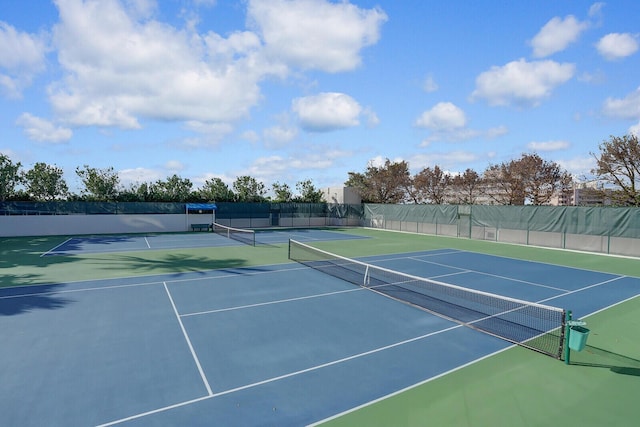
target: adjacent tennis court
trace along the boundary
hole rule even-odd
[[[519,300],[571,309],[577,319],[636,298],[640,291],[639,276],[600,270],[595,262],[588,268],[535,261],[540,253],[531,253],[530,260],[464,249],[459,241],[351,229],[343,231],[315,230],[257,233],[255,247],[210,232],[168,235],[14,240],[6,245],[15,259],[6,258],[0,300],[0,328],[4,340],[0,352],[0,415],[3,425],[140,425],[263,425],[294,426],[348,420],[381,403],[409,395],[422,385],[459,375],[470,367],[514,353],[517,358],[552,364],[555,369],[588,369],[588,359],[577,359],[581,366],[564,366],[561,362],[529,350],[511,348],[513,344],[290,260],[289,238],[308,242],[332,251],[355,255],[369,265]],[[629,390],[640,390],[634,364],[639,355],[617,353],[615,348],[603,349],[623,359]],[[394,418],[398,425],[420,425],[420,419],[406,420],[404,414],[378,416],[379,426]],[[95,267],[93,280],[77,280],[73,269],[86,273],[91,266]],[[192,268],[169,270],[169,262],[189,264]],[[207,258],[214,269],[193,268],[195,257],[201,267]],[[25,271],[37,268],[46,270],[25,278]],[[120,273],[114,277],[115,260],[122,263]],[[46,280],[60,275],[67,271],[67,280]],[[421,414],[428,405],[424,402],[417,409]]]

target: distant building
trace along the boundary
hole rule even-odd
[[[323,198],[327,203],[336,204],[361,204],[362,200],[358,192],[352,187],[329,187],[323,190]]]
[[[573,188],[554,196],[550,201],[549,205],[560,206],[602,206],[611,205],[611,190],[603,188],[602,184],[596,181],[589,181],[591,182],[574,183]]]

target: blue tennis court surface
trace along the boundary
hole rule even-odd
[[[44,256],[119,252],[212,247],[237,246],[244,244],[214,233],[192,232],[191,233],[175,234],[128,235],[71,237],[42,255]],[[280,244],[285,243],[290,239],[306,242],[333,240],[366,239],[366,237],[326,230],[310,229],[287,229],[283,230],[266,230],[256,232],[256,245]]]
[[[0,329],[4,338],[0,353],[0,418],[2,425],[21,426],[63,425],[68,426],[261,425],[296,426],[314,423],[437,376],[509,347],[508,343],[294,263],[168,275],[64,283],[41,286],[0,289]],[[578,318],[639,294],[640,279],[452,250],[367,257],[369,263],[437,280],[518,298],[572,309]]]

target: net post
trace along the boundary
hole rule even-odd
[[[288,259],[291,260],[291,239],[289,239],[288,244]]]
[[[363,285],[364,287],[368,287],[368,281],[369,269],[369,265],[367,265],[365,271],[363,278]]]
[[[569,345],[568,345],[570,337],[570,325],[572,318],[572,314],[571,310],[567,310],[565,322],[565,335],[564,339],[565,355],[565,363],[566,365],[570,365],[570,350],[571,352]]]

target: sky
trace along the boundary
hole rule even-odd
[[[380,166],[386,160],[408,162],[412,174],[434,165],[455,174],[470,168],[482,173],[488,166],[519,158],[523,153],[536,153],[546,160],[556,162],[578,178],[589,178],[599,144],[611,137],[640,132],[640,1],[524,0],[373,1],[281,0],[0,0],[0,152],[28,171],[37,161],[60,167],[72,192],[81,186],[75,168],[114,168],[124,186],[161,180],[176,174],[193,182],[195,190],[212,178],[220,178],[231,187],[238,176],[251,176],[269,187],[276,182],[295,188],[296,183],[310,179],[317,189],[344,185],[349,172],[364,172],[368,165]]]

